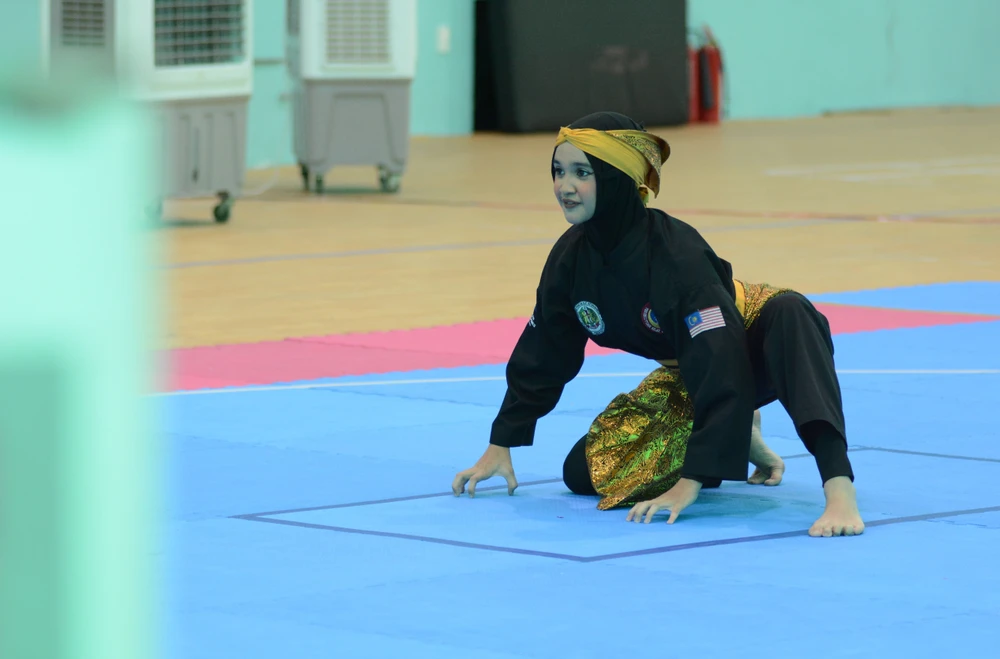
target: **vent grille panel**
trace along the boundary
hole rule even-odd
[[[389,0],[327,0],[327,37],[326,60],[328,64],[346,65],[361,64],[391,64],[389,20]]]
[[[88,48],[103,49],[107,44],[106,23],[106,11],[105,0],[63,0],[61,7],[59,33],[61,46],[75,48]]]
[[[241,63],[246,57],[244,45],[244,0],[154,0],[155,63],[157,67],[196,66]]]

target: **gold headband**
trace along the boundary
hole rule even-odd
[[[660,172],[662,164],[670,156],[670,147],[666,141],[647,132],[636,130],[616,130],[602,131],[588,128],[574,129],[564,127],[560,131],[556,141],[557,146],[566,141],[586,153],[601,159],[629,176],[635,181],[644,204],[648,204],[651,190],[654,196],[658,194],[660,187]]]

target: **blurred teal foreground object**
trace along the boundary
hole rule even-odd
[[[80,85],[7,84],[0,80],[0,306],[0,657],[14,659],[144,659],[158,656],[159,592],[156,561],[159,501],[158,434],[147,394],[153,383],[152,329],[156,326],[159,298],[149,231],[145,230],[143,206],[153,197],[151,165],[147,157],[150,132],[144,115],[100,88]]]

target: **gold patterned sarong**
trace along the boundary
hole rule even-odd
[[[654,498],[667,491],[679,480],[686,453],[687,443],[693,427],[693,407],[677,366],[664,366],[653,371],[633,391],[616,396],[590,427],[586,442],[586,455],[592,482],[601,498],[597,508],[606,510]],[[748,284],[734,279],[736,290],[736,304],[747,328],[757,319],[766,301],[791,290],[760,284]],[[752,430],[747,427],[748,442]]]

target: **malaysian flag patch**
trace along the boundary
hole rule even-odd
[[[685,320],[686,325],[692,338],[703,332],[714,329],[725,327],[725,321],[719,306],[715,306],[700,310],[686,317]]]

